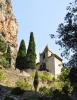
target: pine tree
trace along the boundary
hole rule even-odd
[[[26,67],[25,63],[26,65],[26,48],[24,40],[22,40],[20,44],[20,46],[17,54],[16,63],[16,68],[20,69],[21,70],[25,68]]]
[[[38,72],[36,70],[34,79],[33,83],[35,90],[36,93],[37,91],[38,86],[39,82],[38,77]]]
[[[30,36],[29,44],[26,57],[26,67],[28,68],[35,69],[36,63],[36,57],[35,48],[35,44],[33,32],[32,33],[31,31]]]

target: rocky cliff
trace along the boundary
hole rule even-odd
[[[12,0],[0,0],[0,34],[5,40],[8,46],[9,45],[11,49],[11,65],[14,66],[16,57],[17,49],[17,38],[18,28],[18,24],[14,15],[13,12],[11,1]]]

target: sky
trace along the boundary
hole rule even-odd
[[[39,53],[41,53],[44,49],[47,44],[48,46],[52,52],[53,52],[60,56],[61,50],[58,49],[61,48],[57,45],[56,45],[54,40],[50,38],[50,35],[48,34],[56,34],[57,29],[59,24],[62,22],[63,22],[63,20],[65,16],[66,12],[66,8],[69,3],[72,0],[12,0],[13,11],[15,15],[19,26],[18,37],[18,45],[23,38],[25,41],[26,47],[28,47],[29,38],[30,34],[31,31],[32,33],[33,31],[36,45],[37,62],[39,61]]]

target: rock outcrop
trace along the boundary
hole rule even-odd
[[[11,61],[12,59],[11,63],[12,61],[11,65],[14,66],[17,52],[17,38],[18,28],[18,24],[15,17],[13,13],[11,2],[11,0],[0,0],[0,36],[1,34],[4,38],[8,46],[9,45],[11,49],[11,58],[12,56]]]

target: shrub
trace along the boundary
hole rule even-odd
[[[10,64],[8,60],[6,58],[7,53],[2,54],[4,55],[0,55],[0,65],[1,65],[5,68],[9,68]]]
[[[7,44],[3,36],[1,34],[0,36],[0,65],[1,65],[6,68],[8,68],[10,65],[9,61],[12,61],[10,60],[11,58],[10,56],[11,52],[9,48],[7,48]]]
[[[22,89],[27,90],[31,90],[32,88],[31,84],[24,80],[19,80],[16,82],[16,86],[21,88]]]
[[[3,54],[6,50],[7,46],[3,37],[3,36],[0,35],[0,52],[3,52]]]
[[[8,62],[4,56],[0,56],[0,65],[2,65],[4,67],[8,67]]]
[[[11,92],[11,94],[16,95],[22,95],[25,91],[20,88],[21,87],[18,87],[14,88]]]
[[[39,72],[39,76],[42,81],[54,81],[54,76],[49,73],[49,72],[44,71],[40,73]]]
[[[49,89],[45,87],[40,87],[39,90],[40,93],[45,94],[45,95],[49,93]]]
[[[54,87],[54,89],[58,89],[61,90],[64,85],[65,84],[61,81],[55,81],[52,85],[51,83],[51,88]]]
[[[73,91],[73,87],[68,83],[67,85],[66,82],[62,88],[62,92],[66,93],[64,94],[69,94]]]
[[[69,79],[69,75],[71,68],[69,67],[63,67],[61,71],[61,75],[58,76],[58,83],[60,84],[59,87],[62,88],[63,93],[64,91],[68,91],[68,93],[71,93],[73,89],[73,87],[72,87]],[[74,79],[74,75],[72,75],[73,77]]]

